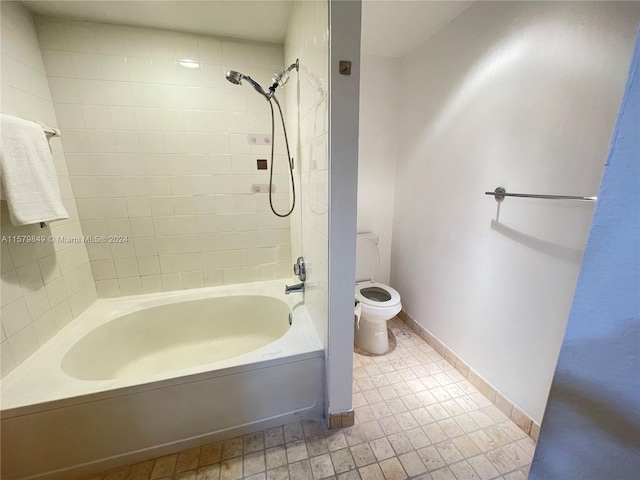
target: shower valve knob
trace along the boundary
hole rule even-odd
[[[298,257],[297,261],[296,262],[293,266],[293,270],[295,275],[297,275],[300,280],[300,281],[304,282],[306,279],[306,268],[305,261],[303,257]]]

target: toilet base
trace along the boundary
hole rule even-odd
[[[380,355],[388,352],[389,348],[389,344],[387,332],[387,320],[369,320],[361,317],[358,326],[356,323],[355,334],[355,342],[358,347],[363,350],[370,353]]]

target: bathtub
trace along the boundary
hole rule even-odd
[[[2,449],[2,479],[61,478],[95,472],[300,419],[316,417],[324,412],[324,350],[299,294],[284,295],[284,280],[99,300],[0,382]]]

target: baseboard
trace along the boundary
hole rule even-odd
[[[540,430],[540,426],[530,417],[482,377],[437,338],[429,332],[409,315],[405,311],[401,311],[397,316],[417,334],[423,339],[473,385],[491,402],[517,425],[521,429],[535,441],[537,441]]]
[[[330,413],[328,416],[328,429],[330,430],[353,426],[355,423],[354,410],[351,411],[333,414]]]

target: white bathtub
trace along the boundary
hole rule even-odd
[[[312,418],[324,413],[324,355],[321,343],[298,294],[284,295],[284,280],[250,284],[99,300],[0,382],[2,449],[2,478],[60,478],[97,471],[303,418]]]

